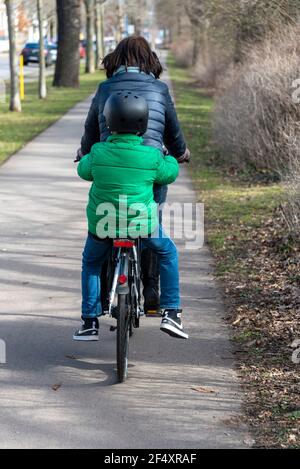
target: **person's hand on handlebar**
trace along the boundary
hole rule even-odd
[[[191,159],[191,153],[189,149],[187,148],[185,152],[182,156],[177,159],[177,160],[179,164],[190,163]]]
[[[79,148],[77,152],[77,155],[75,160],[74,163],[76,163],[80,162],[80,161],[83,157],[84,156],[81,150],[81,148]]]

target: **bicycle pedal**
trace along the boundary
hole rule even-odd
[[[145,314],[147,318],[161,318],[162,316],[161,312],[157,310],[147,310]]]

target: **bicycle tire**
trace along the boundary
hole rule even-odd
[[[129,338],[130,330],[129,323],[130,319],[129,316],[128,303],[127,301],[128,299],[126,295],[118,295],[118,308],[117,331],[117,371],[119,383],[123,383],[127,379],[128,373],[128,364],[129,342]]]
[[[129,337],[132,338],[134,334],[134,324],[133,320],[134,321],[132,317],[129,324]]]
[[[138,310],[138,300],[133,290],[132,289],[131,300],[131,311],[130,330],[130,339],[134,334],[134,328],[135,330],[138,326],[139,328],[139,319],[137,318]]]

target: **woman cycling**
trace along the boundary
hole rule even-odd
[[[107,80],[101,83],[93,100],[85,124],[85,132],[82,138],[80,154],[84,155],[88,154],[95,143],[106,141],[110,134],[107,128],[104,113],[105,103],[110,96],[120,91],[132,91],[145,98],[149,107],[149,122],[148,129],[144,137],[144,144],[163,150],[165,146],[169,153],[177,159],[179,163],[189,162],[190,158],[190,153],[188,149],[179,123],[174,105],[167,84],[159,79],[164,70],[157,56],[148,43],[143,37],[133,36],[122,40],[114,51],[106,56],[103,61],[107,76]],[[142,260],[142,273],[144,286],[145,312],[159,309],[159,273],[157,257],[153,252],[145,249]],[[155,201],[161,205],[167,200],[167,186],[154,186]]]

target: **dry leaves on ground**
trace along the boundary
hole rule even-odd
[[[243,236],[228,237],[223,251],[218,253],[218,262],[225,262],[227,256],[234,256],[239,269],[234,268],[224,274],[223,278],[229,312],[229,319],[234,331],[234,340],[237,345],[240,371],[243,378],[246,396],[245,404],[248,418],[256,436],[257,446],[282,448],[300,447],[300,366],[292,362],[292,344],[300,335],[300,242],[287,234],[285,225],[278,211],[271,220],[266,220],[258,229],[243,227]]]

